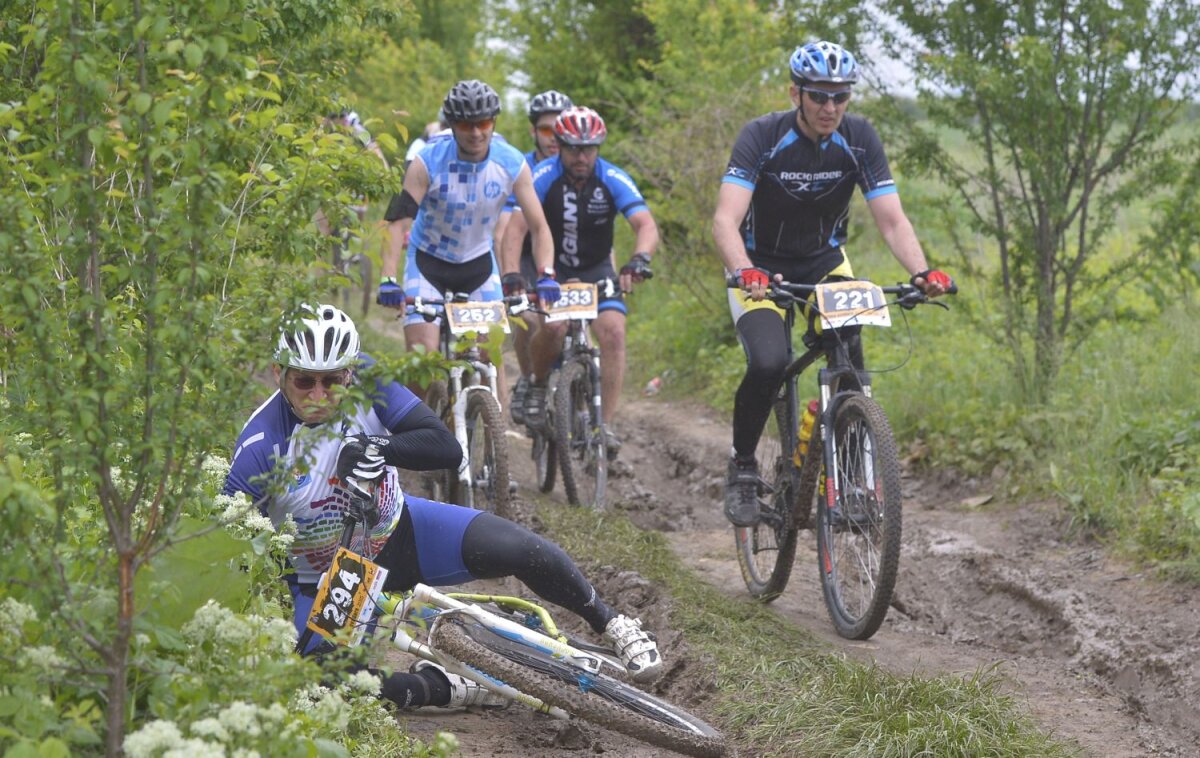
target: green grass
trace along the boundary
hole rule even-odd
[[[1055,740],[1038,728],[1015,699],[1004,692],[1007,680],[991,668],[965,676],[901,676],[845,658],[759,603],[724,595],[703,582],[677,561],[662,534],[641,531],[621,516],[596,514],[585,510],[545,505],[537,512],[552,537],[579,561],[631,569],[666,589],[672,604],[672,626],[682,631],[690,646],[712,660],[716,673],[715,720],[730,740],[745,747],[749,754],[772,756],[1066,756],[1079,754],[1076,747]]]

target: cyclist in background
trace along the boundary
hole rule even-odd
[[[451,128],[448,133],[435,135],[415,157],[404,178],[403,191],[393,198],[385,215],[388,227],[382,258],[378,303],[403,309],[406,296],[439,301],[446,292],[468,293],[473,301],[499,301],[503,296],[492,236],[507,198],[512,194],[530,221],[533,238],[533,253],[539,269],[537,293],[551,303],[558,299],[559,289],[552,266],[553,242],[532,186],[531,173],[520,152],[494,134],[495,119],[501,108],[499,97],[492,87],[476,79],[457,82],[444,99],[442,111]],[[429,352],[438,350],[439,325],[415,313],[405,318],[405,337],[409,351],[422,344]],[[398,283],[399,263],[407,244],[407,254],[402,285]],[[502,362],[497,363],[500,385],[504,387]]]
[[[563,549],[517,524],[490,513],[415,497],[401,491],[397,468],[428,470],[456,468],[463,452],[450,430],[409,390],[397,382],[373,382],[367,403],[343,404],[347,389],[375,362],[359,350],[359,336],[352,319],[331,304],[303,309],[294,325],[285,327],[277,343],[273,372],[278,388],[248,419],[237,441],[224,493],[246,493],[276,526],[290,518],[298,529],[286,578],[294,603],[294,624],[301,633],[310,615],[321,573],[327,569],[340,543],[343,513],[353,495],[369,496],[362,488],[374,484],[378,520],[371,526],[368,551],[389,572],[384,591],[401,593],[419,582],[440,587],[485,578],[516,577],[540,597],[576,613],[611,644],[635,681],[648,682],[660,674],[663,665],[655,643],[639,623],[608,607]],[[383,676],[382,695],[401,706],[500,705],[506,701],[468,680],[421,660],[411,672]],[[321,652],[324,640],[315,636],[305,653]]]
[[[405,156],[404,168],[406,170],[416,156],[434,136],[447,128],[444,115],[439,109],[436,120],[426,124],[421,135],[412,141],[407,150]]]
[[[634,284],[652,277],[651,262],[659,241],[658,227],[640,191],[626,172],[597,155],[608,134],[602,117],[590,108],[574,107],[560,113],[553,123],[560,154],[539,163],[534,172],[534,187],[550,226],[556,250],[555,269],[562,281],[576,279],[593,284],[607,278],[619,280],[617,292],[599,292],[598,316],[592,325],[601,350],[601,396],[609,454],[616,455],[621,440],[612,432],[625,372],[626,307],[623,294],[631,292]],[[567,322],[544,324],[533,338],[531,349],[533,377],[525,402],[526,424],[544,429],[546,417],[546,381],[562,349]],[[612,256],[614,217],[622,213],[636,234],[635,251],[619,272],[615,271]],[[508,261],[503,262],[505,272],[514,270],[513,256],[525,223],[521,213],[515,213],[502,249]],[[516,274],[505,274],[505,285],[514,289],[525,285]]]
[[[557,155],[559,150],[553,127],[558,114],[572,106],[570,98],[555,90],[548,90],[531,97],[527,110],[534,149],[525,154],[525,159],[531,170],[541,161]],[[530,345],[533,336],[541,324],[541,316],[528,311],[523,317],[527,329],[517,328],[513,333],[513,347],[519,366],[520,374],[512,392],[510,410],[513,421],[519,425],[525,423],[524,404],[532,368]],[[526,234],[521,241],[521,248],[519,270],[522,278],[519,289],[508,285],[504,288],[506,296],[529,288],[530,283],[537,280],[536,267],[533,261],[531,237]],[[498,237],[500,261],[505,261],[504,247],[509,236],[505,233]],[[516,207],[515,197],[510,197],[505,209],[506,213],[511,213]]]
[[[911,275],[911,282],[933,298],[949,290],[953,282],[943,271],[931,270],[910,222],[905,214],[878,135],[867,119],[845,112],[860,71],[854,56],[837,44],[821,41],[798,47],[789,59],[792,83],[789,94],[795,109],[767,114],[747,123],[739,134],[720,187],[713,223],[713,237],[727,271],[735,276],[739,287],[729,289],[728,298],[738,336],[747,357],[747,370],[735,396],[732,453],[726,481],[725,515],[736,526],[754,526],[758,521],[756,447],[786,367],[787,346],[783,311],[764,298],[772,278],[811,285],[827,279],[854,278],[843,245],[847,237],[849,204],[856,184],[862,191],[878,229],[896,258]],[[862,368],[861,344],[854,334],[850,352],[856,365]],[[812,332],[805,340],[820,339]]]
[[[351,110],[343,109],[326,117],[323,121],[324,127],[348,136],[366,150],[376,155],[386,170],[389,166],[385,156],[372,136],[362,123],[357,113]],[[330,221],[322,210],[318,209],[314,217],[314,221],[322,235],[335,237],[343,244],[347,243],[352,232],[348,229],[340,229]],[[368,207],[366,198],[360,196],[347,208],[354,213],[360,225],[364,222]]]

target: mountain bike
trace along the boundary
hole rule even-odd
[[[599,290],[604,287],[605,296],[612,296],[617,285],[613,279],[606,278],[594,284],[572,281],[561,284],[561,298],[545,310],[537,310],[549,321],[568,321],[568,326],[559,360],[547,382],[547,416],[545,429],[527,425],[539,489],[545,493],[554,489],[557,465],[562,470],[564,490],[570,503],[602,509],[606,506],[608,462],[608,437],[603,417],[599,347],[591,343],[589,324],[598,316]]]
[[[472,336],[496,327],[508,333],[508,309],[512,307],[514,315],[524,309],[518,301],[470,302],[465,295],[450,292],[442,302],[412,298],[405,312],[420,314],[428,320],[440,319],[439,346],[442,355],[451,361],[448,380],[434,380],[427,389],[425,402],[455,435],[463,451],[463,458],[457,471],[428,472],[423,477],[429,498],[487,510],[507,518],[511,505],[511,497],[505,422],[498,396],[497,368],[489,361],[483,359],[481,348]],[[471,341],[461,352],[455,346],[464,335]]]
[[[560,631],[548,612],[536,603],[515,597],[441,592],[421,583],[403,596],[380,593],[388,571],[347,549],[353,541],[354,524],[362,522],[373,503],[365,498],[356,498],[345,515],[342,545],[320,583],[303,644],[307,643],[310,630],[342,644],[357,644],[383,613],[383,624],[391,623],[390,641],[400,650],[435,663],[486,688],[552,717],[566,719],[572,715],[646,742],[694,756],[723,756],[725,740],[717,730],[684,710],[617,678],[625,669],[606,649]]]
[[[789,349],[788,365],[756,453],[759,468],[758,495],[761,519],[755,527],[734,527],[735,543],[743,578],[751,595],[766,602],[781,595],[791,574],[799,530],[812,527],[812,513],[815,504],[818,568],[824,601],[839,636],[863,641],[875,634],[885,617],[892,598],[900,557],[902,512],[900,466],[892,430],[883,409],[871,396],[870,373],[856,368],[853,354],[861,349],[856,326],[890,326],[889,306],[896,305],[907,310],[923,303],[949,307],[927,298],[919,288],[906,284],[885,288],[860,279],[811,285],[772,283],[767,297],[784,310]],[[806,455],[798,452],[798,376],[821,357],[827,364],[817,372],[818,408]],[[791,336],[798,311],[821,321],[822,335],[807,340],[808,350],[794,358]]]

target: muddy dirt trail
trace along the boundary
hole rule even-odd
[[[899,674],[967,674],[995,665],[1006,675],[1015,694],[1044,729],[1078,744],[1086,756],[1192,756],[1200,753],[1200,590],[1155,582],[1111,558],[1097,546],[1064,541],[1062,515],[1052,504],[986,502],[996,483],[948,481],[905,476],[904,547],[894,606],[880,631],[870,641],[849,643],[835,635],[820,596],[812,532],[803,532],[790,585],[771,607],[785,619],[809,630],[836,649]],[[610,503],[644,528],[665,532],[678,555],[699,577],[731,594],[745,595],[730,530],[720,511],[729,427],[708,409],[659,397],[626,401],[618,428],[625,443],[610,479]],[[437,729],[456,732],[464,755],[579,755],[591,752],[637,756],[671,755],[590,725],[565,725],[515,707],[502,712],[407,718],[413,733],[431,737]],[[613,567],[587,567],[601,594],[625,611],[643,615],[658,633],[663,653],[674,666],[658,691],[704,716],[712,672],[688,651],[652,585]],[[522,503],[535,493],[527,439],[510,434],[509,443]],[[550,497],[562,503],[561,487]]]

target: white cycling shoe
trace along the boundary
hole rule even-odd
[[[641,619],[632,619],[624,615],[618,615],[607,624],[603,637],[613,648],[633,680],[639,683],[649,683],[658,678],[662,672],[663,662],[655,641],[648,633],[641,629]]]
[[[450,684],[451,694],[448,704],[433,707],[451,709],[479,708],[486,709],[505,709],[511,704],[511,700],[482,686],[471,680],[448,671],[438,664],[424,660],[419,660],[410,667],[410,672],[417,673],[428,668],[434,668],[444,675]]]

